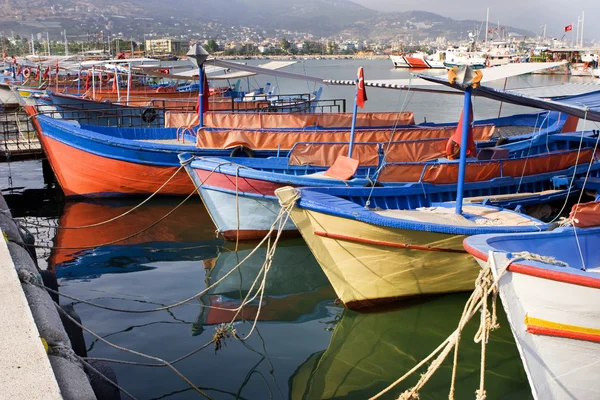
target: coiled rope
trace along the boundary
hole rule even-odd
[[[491,269],[495,268],[493,253],[490,252],[489,260],[487,266],[480,271],[475,283],[475,289],[467,301],[464,308],[456,330],[449,335],[436,349],[409,371],[386,388],[369,399],[374,400],[379,398],[417,371],[428,362],[433,359],[432,363],[420,378],[416,385],[399,395],[398,400],[415,400],[419,398],[419,391],[439,368],[452,350],[454,350],[454,357],[449,400],[454,400],[456,375],[458,362],[458,350],[462,332],[465,326],[477,312],[481,312],[480,325],[474,339],[476,343],[481,343],[480,384],[476,392],[476,400],[482,400],[486,399],[485,382],[485,371],[486,347],[490,332],[499,328],[496,312],[496,304],[499,280],[511,264],[520,260],[533,260],[560,266],[568,266],[568,264],[554,258],[525,252],[514,253],[502,268],[497,269],[496,279]],[[491,313],[488,309],[488,298],[492,295]]]

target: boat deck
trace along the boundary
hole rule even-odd
[[[163,144],[172,145],[185,146],[196,147],[196,143],[193,141],[188,141],[182,142],[181,140],[175,139],[156,139],[154,140],[138,140],[136,141],[147,143],[152,143]]]
[[[540,130],[540,128],[533,127],[527,126],[501,126],[495,128],[494,136],[497,137],[499,136],[506,137],[516,136],[530,134],[536,132]]]
[[[503,194],[483,196],[477,196],[469,197],[464,199],[464,203],[481,203],[486,200],[493,202],[496,202],[502,200],[513,200],[524,199],[532,197],[544,196],[548,195],[555,194],[562,192],[561,190],[548,190],[534,193],[532,192],[527,192],[511,194]]]
[[[424,223],[452,225],[459,226],[474,226],[491,225],[496,226],[500,225],[505,226],[531,226],[540,225],[541,222],[511,211],[500,209],[485,207],[464,205],[463,208],[463,215],[455,214],[455,208],[439,207],[422,208],[415,210],[386,210],[374,211],[379,215],[386,217],[394,218]]]

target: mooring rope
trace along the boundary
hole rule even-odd
[[[418,400],[418,392],[427,382],[439,368],[450,352],[454,349],[454,359],[451,384],[449,395],[449,400],[454,400],[455,384],[458,361],[458,349],[463,329],[466,325],[477,312],[481,311],[480,326],[474,338],[476,343],[481,342],[482,353],[480,367],[480,385],[476,392],[476,400],[482,400],[486,398],[484,373],[485,369],[486,347],[490,332],[499,327],[496,314],[496,303],[499,280],[513,262],[524,260],[533,260],[560,266],[568,266],[568,264],[552,257],[543,256],[527,252],[514,253],[504,266],[498,270],[495,279],[492,270],[493,257],[490,256],[487,266],[481,270],[475,284],[475,289],[465,304],[457,329],[450,334],[435,350],[401,377],[384,389],[369,399],[372,400],[378,399],[411,375],[432,359],[435,358],[424,374],[422,374],[417,384],[400,395],[397,400]],[[488,297],[492,293],[492,312],[488,312]]]
[[[211,399],[208,395],[193,383],[173,365],[188,358],[211,345],[215,344],[215,352],[222,348],[223,341],[233,337],[244,343],[256,329],[258,319],[260,315],[266,283],[267,274],[272,264],[278,241],[290,216],[290,212],[299,196],[298,192],[291,200],[281,206],[279,214],[266,235],[248,255],[225,275],[199,293],[187,299],[169,306],[165,306],[149,310],[125,310],[104,306],[56,291],[46,287],[32,274],[23,274],[19,277],[24,284],[30,284],[44,289],[48,291],[84,304],[107,310],[131,313],[146,313],[167,310],[187,303],[203,294],[220,283],[236,270],[260,248],[265,241],[267,242],[267,251],[263,265],[242,303],[238,308],[228,310],[236,312],[229,324],[222,324],[216,327],[212,340],[188,353],[170,362],[158,357],[149,355],[117,345],[95,333],[69,315],[59,304],[55,304],[58,311],[77,326],[85,331],[103,343],[118,350],[156,361],[158,363],[140,363],[130,361],[91,357],[81,358],[82,362],[98,373],[103,379],[123,392],[134,400],[135,397],[91,366],[88,361],[94,360],[131,365],[154,367],[167,367],[174,372],[192,388],[206,398]],[[259,296],[258,309],[249,332],[243,337],[238,335],[233,325],[243,307],[256,299]],[[260,284],[255,294],[251,294],[260,278]],[[271,242],[273,231],[277,229],[275,239]]]
[[[91,228],[101,226],[119,219],[127,215],[141,207],[161,191],[180,171],[184,167],[182,165],[154,192],[148,197],[138,204],[132,208],[126,211],[121,214],[107,220],[99,222],[86,225],[74,226],[55,226],[40,224],[25,220],[21,220],[29,225],[57,229],[80,229]]]
[[[115,349],[159,362],[170,368],[174,372],[191,387],[206,398],[211,399],[210,397],[193,383],[175,367],[167,361],[161,358],[149,355],[117,345],[103,338],[89,329],[72,317],[58,304],[54,303],[59,313],[69,320],[74,324],[105,344]]]
[[[138,399],[135,397],[121,386],[117,383],[110,379],[105,375],[101,372],[99,371],[88,362],[86,358],[80,357],[78,357],[81,363],[82,363],[94,372],[103,380],[116,388],[125,394],[130,398],[134,400]]]
[[[110,245],[128,240],[152,228],[161,222],[182,206],[184,203],[196,193],[196,188],[192,192],[170,211],[156,221],[142,229],[136,232],[119,239],[112,240],[104,243],[93,245],[71,247],[69,246],[64,247],[58,246],[50,246],[30,244],[25,244],[25,246],[29,247],[46,249],[61,250],[76,250],[93,249],[98,247]]]
[[[24,282],[43,288],[52,293],[88,305],[98,308],[111,311],[127,313],[148,313],[169,310],[187,303],[203,295],[208,291],[226,279],[230,275],[244,264],[250,257],[254,255],[263,244],[268,241],[278,225],[287,213],[288,216],[285,221],[289,218],[289,212],[295,203],[292,201],[283,206],[278,217],[273,223],[265,236],[248,255],[245,256],[241,261],[222,277],[201,291],[188,298],[172,304],[151,309],[141,310],[122,309],[100,305],[96,303],[65,294],[44,286],[34,280],[28,280]],[[279,238],[281,234],[281,229],[275,237]],[[201,305],[203,307],[210,307]]]

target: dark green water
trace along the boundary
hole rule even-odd
[[[174,366],[213,399],[363,399],[373,395],[402,375],[437,347],[455,328],[468,294],[449,295],[403,303],[391,309],[367,313],[349,311],[336,304],[334,292],[311,253],[301,239],[280,241],[271,270],[267,274],[265,294],[255,330],[245,343],[230,338],[217,353],[213,345]],[[254,248],[254,244],[242,245],[236,254],[234,246],[215,238],[213,226],[201,203],[195,201],[186,204],[157,226],[123,243],[80,250],[54,250],[39,254],[58,275],[61,292],[107,306],[140,310],[171,304],[200,292],[232,270]],[[248,304],[233,321],[234,310],[246,296],[264,261],[265,250],[261,249],[223,281],[191,303],[166,311],[146,314],[116,313],[81,304],[74,307],[86,327],[114,344],[168,360],[174,360],[209,342],[219,324],[232,322],[240,337],[247,335],[258,312],[258,300]],[[486,384],[489,399],[530,399],[529,387],[507,322],[501,312],[501,329],[493,333],[488,349]],[[126,217],[100,228],[73,230],[36,228],[47,242],[57,247],[92,246],[122,238],[149,225],[176,205],[178,200],[157,200]],[[169,369],[113,364],[120,384],[139,399],[189,399],[202,398]],[[111,218],[131,208],[137,201],[67,203],[55,218],[25,218],[36,223],[64,226],[82,225]],[[465,333],[460,349],[456,398],[472,398],[479,382],[480,347],[472,341],[477,326],[471,323]],[[420,394],[422,400],[447,398],[452,365],[447,361]],[[85,334],[88,356],[140,362],[149,361],[115,349]],[[382,398],[391,399],[416,382],[416,376]],[[62,305],[72,302],[63,298]]]

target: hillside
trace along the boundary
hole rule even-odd
[[[270,36],[281,36],[307,33],[319,37],[330,37],[390,40],[410,36],[414,39],[444,36],[450,39],[458,39],[482,24],[475,21],[457,21],[432,13],[417,11],[398,13],[383,13],[371,10],[348,0],[305,0],[300,2],[285,0],[229,0],[225,3],[212,0],[176,0],[171,2],[162,0],[93,0],[41,0],[23,3],[16,0],[0,0],[0,29],[6,35],[12,31],[26,37],[32,34],[49,32],[53,38],[58,39],[60,30],[66,29],[72,39],[96,36],[102,31],[104,36],[120,34],[125,37],[141,38],[142,34],[169,35],[182,35],[188,38],[207,38],[244,40]],[[509,27],[509,31],[530,36],[534,33]]]

